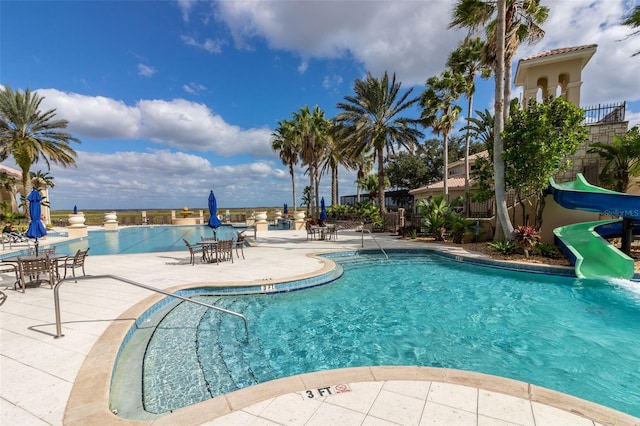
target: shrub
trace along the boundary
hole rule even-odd
[[[496,241],[488,243],[488,247],[497,251],[504,255],[509,255],[515,253],[518,246],[516,242],[508,240],[503,241]]]
[[[533,227],[523,225],[519,225],[513,232],[514,237],[515,241],[524,251],[526,257],[529,257],[529,250],[536,246],[540,241],[540,236]]]
[[[540,243],[533,247],[532,252],[534,255],[538,255],[543,257],[552,258],[559,258],[560,254],[559,250],[553,244],[545,243]]]

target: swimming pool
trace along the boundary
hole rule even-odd
[[[422,253],[414,254],[393,254],[388,262],[375,255],[362,255],[334,257],[344,267],[344,276],[331,284],[291,293],[258,295],[198,296],[200,300],[243,313],[249,320],[249,340],[245,335],[242,321],[186,303],[172,304],[162,312],[160,325],[142,328],[149,334],[143,366],[140,370],[142,403],[149,413],[162,413],[257,383],[301,373],[345,367],[380,365],[413,365],[463,369],[517,379],[580,397],[636,416],[640,415],[640,369],[636,368],[640,353],[640,324],[640,297],[635,283],[621,282],[617,284],[538,274],[528,274],[469,265]]]
[[[145,226],[123,227],[116,231],[106,231],[102,230],[90,231],[86,238],[52,244],[56,247],[56,252],[72,255],[78,250],[85,250],[90,247],[90,255],[127,254],[157,252],[180,251],[186,250],[183,238],[192,243],[200,240],[202,236],[213,237],[213,230],[205,225],[192,225],[190,226]],[[224,224],[216,230],[217,238],[222,239],[233,239],[235,232],[247,228],[238,228]],[[49,246],[47,240],[41,241],[41,246]]]

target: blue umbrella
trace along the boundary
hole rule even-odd
[[[319,218],[321,220],[325,220],[328,218],[325,205],[324,197],[322,197],[321,200],[321,212]]]
[[[288,214],[288,207],[286,203],[284,203],[283,213],[286,215]]]
[[[27,198],[29,202],[29,212],[31,219],[30,223],[25,235],[30,238],[35,238],[35,254],[38,255],[38,239],[46,235],[47,235],[46,229],[40,218],[41,214],[41,205],[42,197],[37,189],[33,189]]]
[[[211,190],[208,200],[208,204],[210,215],[210,217],[208,222],[208,226],[213,229],[214,235],[215,237],[216,232],[215,230],[221,225],[221,221],[217,218],[217,204],[215,196]]]

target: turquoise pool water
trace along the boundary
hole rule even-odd
[[[527,274],[465,264],[422,253],[418,255],[392,255],[388,262],[376,255],[360,255],[332,258],[344,267],[344,276],[331,284],[291,293],[244,296],[198,296],[197,299],[239,312],[247,316],[250,336],[247,340],[242,322],[234,317],[187,303],[175,304],[153,331],[147,347],[141,374],[144,409],[152,413],[163,413],[257,383],[301,373],[337,368],[377,365],[411,365],[453,368],[493,374],[532,383],[583,398],[640,417],[640,285],[632,282],[612,283],[538,274]]]
[[[163,252],[168,251],[182,251],[186,250],[183,238],[192,243],[200,240],[202,236],[213,237],[213,230],[205,225],[192,225],[190,226],[153,226],[123,227],[116,231],[90,231],[87,238],[54,244],[57,252],[72,255],[78,250],[84,250],[90,247],[90,255],[130,254],[135,253]],[[216,230],[218,239],[232,239],[236,231],[244,228],[235,228],[230,225],[223,225]],[[48,241],[43,239],[40,246],[45,247],[49,246]]]

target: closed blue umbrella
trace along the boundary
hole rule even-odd
[[[221,225],[221,221],[217,218],[217,202],[213,191],[211,191],[208,200],[208,204],[210,215],[209,221],[208,222],[208,226],[213,229],[214,235],[215,237],[216,232],[215,230]]]
[[[35,238],[35,254],[38,255],[38,239],[46,235],[47,235],[46,229],[40,218],[41,214],[41,205],[42,197],[38,190],[34,189],[27,198],[29,202],[29,212],[31,219],[30,223],[25,235],[30,238]]]
[[[319,218],[319,219],[324,220],[325,220],[328,218],[325,205],[324,197],[322,197],[321,200],[321,212]]]
[[[284,203],[283,213],[286,215],[288,214],[288,207],[286,203]]]

